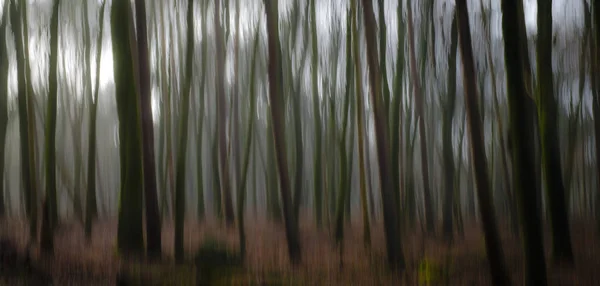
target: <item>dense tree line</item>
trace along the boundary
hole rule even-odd
[[[371,223],[383,218],[388,262],[393,269],[404,269],[403,237],[420,229],[432,237],[441,229],[443,240],[451,244],[466,222],[480,222],[493,284],[510,284],[499,234],[505,220],[523,242],[527,285],[546,285],[543,223],[551,226],[552,262],[574,264],[570,223],[581,217],[596,219],[600,233],[600,112],[600,8],[595,1],[580,1],[584,17],[576,35],[556,35],[552,1],[538,0],[534,42],[526,24],[523,1],[443,1],[399,1],[237,0],[111,1],[74,3],[52,0],[47,31],[47,59],[41,64],[32,62],[31,31],[30,1],[4,0],[0,22],[0,182],[0,217],[23,210],[29,224],[30,244],[39,242],[44,252],[52,253],[54,235],[61,222],[73,217],[83,225],[88,242],[93,235],[93,223],[101,216],[111,216],[110,205],[117,206],[119,254],[162,257],[161,226],[173,219],[175,260],[185,261],[184,222],[195,207],[195,220],[201,223],[212,215],[228,227],[237,225],[241,254],[245,255],[245,219],[250,209],[285,227],[289,259],[294,265],[302,261],[301,218],[308,217],[319,231],[329,231],[342,255],[344,231],[353,215],[361,218],[365,247],[370,247]],[[67,41],[81,40],[70,57]],[[10,154],[19,147],[19,165],[13,164]],[[109,54],[113,66],[107,70],[102,61]],[[11,146],[11,137],[18,138],[18,146]],[[497,18],[501,29],[491,29]],[[9,172],[20,176],[12,183]],[[113,77],[102,83],[103,74]],[[10,130],[17,123],[18,135]],[[568,57],[579,58],[572,65]]]

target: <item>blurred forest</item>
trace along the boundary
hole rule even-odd
[[[22,0],[0,0],[0,285],[369,285],[595,285],[600,279],[600,112],[600,2],[589,0]]]

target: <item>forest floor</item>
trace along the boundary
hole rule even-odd
[[[385,252],[385,240],[381,223],[375,223],[372,228],[372,246],[368,251],[364,245],[360,220],[347,225],[344,242],[342,265],[340,266],[339,249],[334,247],[332,236],[327,230],[319,232],[306,220],[301,221],[302,263],[293,268],[288,259],[284,227],[280,224],[249,218],[247,226],[247,256],[242,267],[228,274],[229,279],[209,284],[247,285],[427,285],[428,278],[430,285],[490,285],[490,277],[482,233],[477,224],[466,226],[464,237],[456,236],[454,243],[449,247],[441,238],[430,238],[420,234],[404,236],[402,244],[406,261],[405,271],[399,272],[388,270]],[[41,256],[38,246],[31,246],[28,265],[29,272],[12,272],[0,263],[0,285],[48,285],[50,280],[55,285],[114,285],[120,272],[134,271],[139,272],[170,272],[174,280],[146,279],[142,285],[194,285],[197,271],[193,264],[193,256],[202,244],[208,241],[222,241],[234,252],[238,247],[238,236],[235,226],[228,229],[213,220],[201,224],[194,221],[185,222],[185,248],[191,262],[183,265],[176,265],[173,261],[173,225],[165,221],[162,234],[164,259],[160,262],[148,262],[119,259],[116,250],[117,224],[115,220],[105,220],[95,223],[91,244],[86,244],[82,227],[78,223],[62,224],[56,233],[54,257]],[[569,267],[547,263],[549,285],[598,285],[600,278],[600,238],[595,234],[593,224],[573,223],[571,231],[575,256],[575,267]],[[523,280],[522,246],[520,242],[506,231],[502,231],[502,241],[507,267],[513,285],[521,285]],[[11,242],[23,258],[27,251],[28,231],[25,220],[5,219],[0,222],[0,239]],[[546,237],[546,260],[550,262],[549,237],[547,232]]]

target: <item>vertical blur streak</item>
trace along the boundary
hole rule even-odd
[[[135,9],[137,33],[137,50],[139,69],[139,93],[141,108],[142,140],[143,158],[144,188],[144,192],[146,213],[146,227],[147,249],[149,256],[154,257],[159,257],[161,252],[161,230],[157,197],[157,188],[155,162],[154,147],[154,130],[151,105],[150,76],[150,70],[148,50],[147,27],[145,0],[135,0]]]
[[[53,6],[50,27],[50,56],[49,89],[47,106],[45,154],[45,159],[46,199],[43,205],[43,213],[42,230],[41,247],[43,251],[49,252],[53,252],[53,234],[56,224],[54,213],[56,210],[56,170],[55,166],[56,148],[55,133],[56,135],[57,91],[58,87],[57,80],[58,40],[58,20],[60,0],[55,0]]]
[[[184,84],[181,105],[182,111],[180,120],[179,139],[176,173],[175,206],[175,258],[177,262],[182,262],[184,255],[184,236],[185,202],[185,193],[186,157],[188,134],[188,124],[189,106],[193,68],[194,41],[193,0],[188,0],[187,23],[187,37],[186,64]],[[158,233],[160,238],[160,229]]]
[[[510,117],[510,126],[512,134],[512,160],[514,179],[514,187],[519,199],[518,203],[521,221],[521,227],[524,241],[525,261],[525,285],[546,285],[546,271],[540,215],[540,211],[537,206],[538,192],[535,173],[534,158],[534,148],[532,140],[533,124],[528,124],[531,115],[528,103],[531,99],[527,94],[524,78],[522,41],[524,41],[519,32],[518,11],[521,1],[502,0],[502,24],[504,40],[504,47],[507,82],[507,94]]]
[[[218,115],[217,124],[219,147],[220,174],[221,192],[224,203],[224,210],[225,220],[228,226],[233,225],[234,219],[230,185],[229,165],[227,155],[226,120],[226,103],[225,84],[224,80],[225,74],[225,44],[223,36],[223,29],[220,22],[221,15],[220,8],[221,1],[217,0],[215,3],[214,26],[216,30],[216,62],[217,90],[216,94],[217,98],[217,113]]]
[[[301,257],[299,238],[299,229],[293,214],[290,190],[290,181],[288,171],[288,167],[285,142],[284,123],[285,123],[283,97],[281,82],[281,58],[279,37],[278,0],[264,0],[267,18],[267,25],[269,60],[268,66],[270,111],[272,119],[274,140],[277,164],[279,172],[281,200],[282,202],[289,256],[292,263],[299,264]]]
[[[17,59],[17,75],[18,89],[17,93],[19,120],[19,129],[21,164],[21,176],[25,197],[25,205],[26,213],[29,217],[30,237],[31,241],[35,240],[37,227],[37,217],[36,196],[32,187],[32,179],[30,165],[29,135],[28,130],[27,101],[27,94],[25,76],[25,68],[26,60],[24,54],[22,30],[22,19],[19,17],[20,13],[16,2],[19,0],[11,0],[11,24],[15,41],[15,47]]]
[[[8,74],[9,62],[7,54],[7,45],[6,47],[7,40],[6,33],[8,18],[8,10],[9,0],[4,0],[3,10],[3,14],[0,20],[0,219],[5,215],[5,208],[4,195],[5,189],[4,178],[5,146],[8,121]]]
[[[478,100],[473,52],[471,44],[471,35],[466,0],[457,0],[456,11],[458,18],[460,47],[463,71],[463,80],[465,88],[465,100],[471,147],[472,158],[476,180],[477,188],[477,198],[478,198],[484,233],[486,249],[492,277],[492,281],[494,285],[506,285],[510,283],[505,264],[500,239],[489,188],[490,184],[489,175],[485,155],[485,148],[480,114]]]
[[[363,0],[363,15],[365,27],[365,33],[367,45],[367,61],[369,69],[369,75],[371,91],[371,99],[374,104],[375,130],[380,173],[381,197],[383,204],[383,209],[388,261],[392,268],[396,268],[403,269],[405,264],[403,252],[401,247],[398,217],[397,202],[394,198],[394,194],[390,160],[389,155],[390,150],[389,146],[386,111],[385,111],[381,97],[381,85],[377,52],[375,35],[376,23],[373,11],[372,0]]]

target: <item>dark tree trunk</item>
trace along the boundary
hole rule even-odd
[[[224,202],[224,214],[227,225],[231,226],[234,221],[234,214],[231,196],[230,181],[229,167],[227,155],[226,120],[226,101],[224,77],[225,77],[225,60],[224,49],[225,43],[223,37],[223,33],[220,21],[220,1],[215,1],[214,20],[215,21],[217,53],[216,73],[217,79],[217,112],[218,116],[217,123],[217,127],[219,134],[219,144],[220,178],[222,194],[222,198]]]
[[[290,182],[288,172],[288,168],[284,134],[284,114],[283,97],[281,83],[281,58],[280,45],[278,33],[279,29],[278,10],[278,5],[277,1],[266,0],[265,4],[267,19],[268,42],[269,62],[268,66],[270,110],[273,120],[273,134],[275,146],[277,165],[279,172],[280,189],[285,225],[289,256],[292,263],[299,263],[301,258],[298,226],[293,215],[292,205],[290,191]]]
[[[492,202],[489,189],[490,183],[485,154],[483,134],[479,111],[475,69],[472,49],[470,28],[466,0],[458,0],[456,3],[456,11],[458,15],[461,53],[463,64],[466,109],[470,136],[472,160],[476,177],[477,193],[485,238],[486,250],[492,276],[492,283],[495,285],[505,285],[510,284],[503,256],[502,249]]]
[[[136,87],[137,81],[135,72],[137,59],[135,45],[134,24],[131,5],[128,1],[117,1],[112,4],[111,19],[111,27],[113,48],[115,91],[119,121],[119,137],[121,169],[121,183],[117,245],[120,252],[127,254],[142,254],[144,249],[142,204],[143,196],[142,188],[143,180],[142,164],[140,108],[138,102]]]
[[[57,98],[57,89],[58,91],[57,78],[58,40],[58,20],[60,0],[54,0],[50,25],[50,69],[48,81],[49,85],[48,101],[47,106],[45,157],[46,198],[43,208],[41,247],[44,252],[53,252],[53,232],[56,221],[53,221],[52,210],[53,206],[51,202],[56,201],[56,170],[55,166],[56,148],[56,142],[55,138],[56,130]]]
[[[26,71],[25,67],[26,63],[23,44],[22,21],[20,11],[17,7],[17,0],[12,0],[11,5],[11,24],[14,34],[17,63],[17,98],[19,118],[19,132],[20,144],[21,166],[21,181],[23,185],[24,196],[26,213],[29,217],[30,237],[33,242],[36,238],[37,226],[37,198],[32,183],[34,179],[31,174],[30,163],[30,152],[29,147],[30,141],[28,129],[27,96],[27,87],[25,79],[25,75]]]
[[[391,169],[389,138],[388,140],[387,115],[385,111],[385,107],[381,101],[381,82],[377,57],[376,36],[376,23],[373,8],[372,0],[363,0],[363,14],[365,26],[365,33],[367,45],[367,58],[371,91],[371,99],[374,104],[375,130],[379,163],[381,190],[381,194],[383,205],[385,232],[387,249],[388,261],[392,268],[404,268],[404,257],[400,241],[400,237],[397,202],[395,199]]]
[[[154,148],[154,129],[152,115],[150,84],[150,74],[147,33],[146,13],[145,0],[135,0],[135,9],[137,33],[137,53],[138,57],[139,93],[141,108],[142,135],[144,186],[144,193],[145,203],[147,251],[149,256],[154,257],[160,256],[161,250],[161,229],[157,195],[156,174]]]
[[[552,242],[553,256],[554,260],[573,264],[573,254],[571,244],[569,221],[567,211],[560,159],[560,151],[558,133],[558,104],[554,94],[554,84],[552,68],[552,1],[538,0],[537,25],[538,29],[537,44],[537,77],[538,81],[537,88],[539,93],[537,98],[539,107],[539,122],[541,133],[543,165],[545,182],[552,229]]]
[[[443,230],[444,236],[447,241],[451,241],[453,237],[453,210],[455,186],[454,180],[455,176],[455,167],[452,139],[452,125],[456,102],[456,71],[457,37],[458,39],[456,13],[453,17],[451,29],[451,37],[450,52],[448,60],[448,84],[447,97],[443,109],[444,115],[442,136],[444,152],[443,151],[445,181],[444,182],[445,194],[443,206]]]
[[[423,183],[423,194],[425,209],[426,229],[428,233],[434,233],[434,219],[429,178],[429,165],[427,150],[427,144],[423,100],[426,95],[422,91],[417,73],[417,67],[414,38],[414,30],[411,1],[409,0],[407,4],[408,10],[408,31],[409,41],[410,63],[411,73],[413,82],[414,94],[416,113],[419,119],[417,123],[419,128],[421,159],[421,167]]]
[[[529,135],[534,132],[531,124],[526,124],[530,117],[526,101],[531,100],[527,97],[524,77],[523,60],[521,50],[522,41],[526,40],[519,35],[518,7],[521,3],[514,1],[502,0],[502,21],[504,40],[505,44],[504,48],[507,78],[508,100],[510,115],[510,124],[512,135],[512,160],[514,180],[514,189],[518,194],[519,206],[524,242],[526,275],[525,279],[526,285],[546,285],[546,273],[541,222],[539,209],[537,207],[538,191],[535,177],[534,154],[534,144]]]

